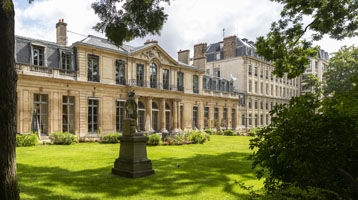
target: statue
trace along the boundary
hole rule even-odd
[[[132,90],[128,92],[128,98],[126,102],[125,107],[127,115],[128,120],[129,119],[133,119],[133,120],[137,121],[137,104],[134,98],[135,94],[134,90]]]

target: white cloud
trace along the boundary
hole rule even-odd
[[[168,15],[168,21],[164,26],[160,36],[150,36],[133,40],[129,44],[135,46],[142,45],[146,39],[153,39],[158,40],[160,45],[173,57],[177,59],[177,51],[181,49],[189,49],[193,52],[193,45],[200,42],[214,43],[223,40],[223,28],[225,28],[225,36],[236,34],[239,37],[254,40],[260,35],[264,35],[268,32],[272,22],[279,19],[282,6],[268,0],[202,0],[176,0],[171,2],[171,6],[165,6],[165,10]],[[99,20],[91,7],[91,3],[95,0],[46,0],[42,1],[38,0],[27,6],[19,5],[19,0],[15,0],[16,15],[15,32],[19,35],[54,41],[56,38],[55,25],[59,19],[64,19],[68,24],[68,30],[86,35],[90,34],[104,37],[102,33],[95,32],[92,28]],[[358,43],[356,38],[339,41],[326,38],[317,43],[324,49],[330,52],[337,51],[339,47],[345,44],[349,44]],[[68,38],[69,44],[84,38],[68,32]]]

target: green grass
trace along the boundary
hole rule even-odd
[[[21,199],[84,199],[88,200],[101,199],[177,199],[183,200],[210,199],[245,199],[247,192],[241,189],[236,182],[243,182],[248,186],[253,186],[257,189],[263,186],[263,182],[257,180],[248,157],[251,152],[248,147],[250,137],[226,136],[211,136],[211,141],[203,144],[176,146],[163,146],[147,147],[148,158],[152,160],[153,167],[155,174],[150,176],[136,179],[129,179],[116,176],[111,174],[114,161],[119,156],[119,144],[100,144],[96,143],[86,144],[77,144],[69,146],[60,146],[54,145],[17,148],[17,173],[21,195]],[[178,162],[180,167],[175,166]]]

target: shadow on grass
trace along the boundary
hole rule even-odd
[[[204,191],[210,191],[210,188],[222,187],[222,193],[230,194],[239,199],[245,199],[248,195],[237,193],[240,191],[235,191],[235,181],[229,178],[233,175],[241,175],[240,181],[252,180],[256,179],[253,171],[251,168],[251,162],[247,160],[249,153],[240,153],[232,152],[215,155],[199,154],[189,158],[164,158],[157,160],[152,160],[155,175],[150,176],[137,179],[129,179],[116,176],[111,174],[111,170],[113,164],[100,168],[77,171],[71,171],[58,167],[41,167],[18,163],[17,167],[18,171],[19,185],[22,193],[31,196],[35,199],[87,199],[92,200],[94,195],[99,194],[107,198],[127,198],[136,196],[143,193],[153,196],[159,196],[163,198],[178,197],[182,195],[195,195]],[[52,190],[55,187],[67,187],[61,190],[70,191],[73,195],[68,195],[58,192],[63,195],[54,194]],[[178,163],[180,167],[175,166]],[[77,161],[69,161],[74,163]]]

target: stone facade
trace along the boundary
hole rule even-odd
[[[238,129],[241,113],[244,108],[239,103],[239,94],[232,88],[228,91],[217,91],[203,90],[202,82],[205,69],[181,63],[171,57],[155,42],[151,42],[139,47],[133,47],[126,45],[118,47],[102,38],[91,36],[68,47],[51,42],[16,36],[16,67],[18,74],[18,84],[17,88],[18,100],[18,124],[17,131],[21,133],[30,133],[34,110],[36,109],[42,135],[60,131],[68,131],[82,137],[96,137],[98,132],[106,133],[121,132],[122,126],[121,121],[124,117],[124,104],[129,90],[135,90],[138,107],[138,128],[144,132],[179,132],[192,129],[214,128],[215,120],[214,111],[218,110],[220,125],[225,129]],[[225,121],[221,121],[225,112]]]

